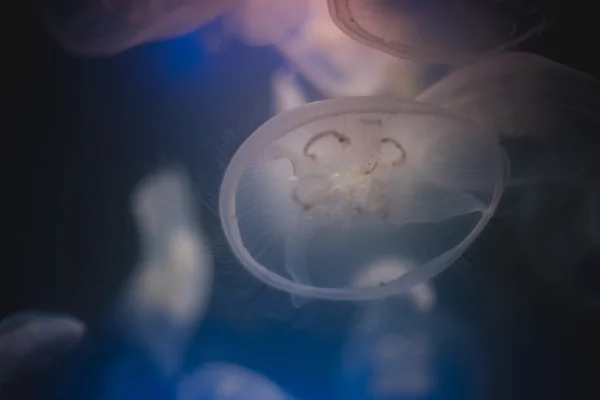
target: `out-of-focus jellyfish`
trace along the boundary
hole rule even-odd
[[[419,95],[416,100],[441,106],[465,117],[494,128],[502,136],[522,137],[526,136],[543,137],[558,136],[566,128],[572,127],[576,124],[587,123],[590,127],[598,121],[600,83],[596,78],[543,57],[528,53],[514,52],[501,54],[460,68],[445,77]]]
[[[203,366],[198,370],[187,376],[183,377],[179,385],[178,400],[236,400],[249,399],[272,400],[293,400],[293,397],[285,392],[273,382],[257,373],[242,367],[225,363],[210,363]]]
[[[252,134],[235,154],[224,175],[219,198],[219,211],[225,234],[234,253],[248,271],[269,285],[301,298],[314,298],[348,300],[373,299],[407,291],[439,273],[451,264],[479,234],[493,213],[502,193],[507,171],[506,159],[494,136],[475,125],[433,106],[380,97],[334,99],[312,103],[274,117]]]
[[[383,259],[372,265],[370,269],[360,276],[356,282],[357,287],[368,286],[372,285],[372,282],[387,276],[394,278],[403,275],[409,271],[406,265],[393,259]],[[409,291],[402,294],[403,297],[411,302],[415,310],[422,312],[427,312],[432,311],[436,303],[436,292],[430,281],[426,281],[415,286]]]
[[[224,23],[226,31],[230,34],[241,39],[250,46],[258,46],[275,45],[283,42],[293,35],[308,18],[310,13],[310,0],[239,0],[233,8],[226,14]]]
[[[343,349],[340,367],[338,371],[337,390],[341,398],[349,400],[368,400],[417,399],[437,398],[443,393],[442,398],[481,399],[483,360],[479,359],[479,353],[474,334],[454,318],[436,313],[420,313],[406,303],[404,299],[396,297],[387,299],[366,309],[349,332],[349,337]]]
[[[386,95],[395,95],[402,98],[411,98],[421,91],[425,84],[428,69],[421,65],[401,60],[357,42],[349,37],[333,23],[325,0],[243,0],[225,16],[225,30],[252,46],[273,45],[287,61],[289,72],[300,74],[326,97]],[[286,84],[274,77],[273,84],[276,90],[285,90]]]
[[[183,169],[171,168],[159,171],[139,184],[132,195],[132,212],[136,218],[141,236],[141,261],[124,292],[118,311],[118,320],[125,334],[140,347],[168,374],[178,372],[185,349],[205,311],[210,298],[212,283],[212,256],[203,234],[198,226],[190,180]]]
[[[0,323],[0,383],[8,379],[14,373],[24,368],[29,368],[35,366],[41,366],[51,361],[55,358],[67,352],[81,340],[85,332],[85,325],[80,320],[68,315],[57,315],[35,312],[22,312],[5,317]]]
[[[582,300],[587,304],[600,304],[599,278],[596,271],[600,261],[598,188],[600,184],[600,163],[597,156],[600,151],[600,81],[589,75],[536,55],[520,53],[506,53],[458,69],[418,96],[417,100],[438,105],[452,112],[473,120],[497,133],[510,161],[512,179],[507,183],[506,201],[501,206],[501,214],[511,218],[522,251],[527,257],[525,264],[534,268],[543,279],[567,293],[569,298]]]
[[[337,26],[351,37],[364,44],[401,58],[449,63],[461,62],[512,47],[533,36],[538,35],[552,23],[556,15],[558,0],[535,0],[531,1],[509,0],[505,1],[489,0],[431,0],[421,1],[399,0],[328,0],[330,12]]]
[[[310,102],[303,90],[295,74],[289,71],[282,69],[275,71],[272,77],[272,93],[273,105],[271,114],[275,115],[292,109],[301,106]]]
[[[43,9],[48,26],[62,46],[74,53],[87,56],[108,56],[117,54],[144,43],[182,36],[195,30],[216,17],[233,4],[235,0],[82,0],[78,1],[64,0],[43,0]]]

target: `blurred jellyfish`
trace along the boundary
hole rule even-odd
[[[67,352],[81,340],[85,332],[85,326],[80,320],[68,315],[55,315],[36,312],[23,312],[6,316],[0,323],[0,383],[9,378],[14,373],[22,369],[46,364],[55,358]]]
[[[281,68],[272,75],[272,92],[273,104],[272,115],[275,115],[309,103],[309,101],[300,84],[295,74]]]
[[[210,363],[203,366],[198,370],[182,379],[179,386],[178,400],[236,400],[249,399],[272,400],[293,400],[293,397],[286,393],[274,383],[257,373],[242,367],[225,363]]]
[[[186,173],[177,167],[160,171],[146,179],[136,188],[132,198],[132,211],[138,223],[142,241],[141,261],[123,295],[118,312],[120,325],[127,336],[138,346],[147,352],[152,359],[169,375],[178,371],[185,349],[205,311],[210,297],[212,282],[212,256],[202,232],[197,225],[197,218],[194,207],[191,184]]]
[[[420,313],[408,305],[403,298],[393,297],[366,308],[350,332],[342,354],[337,387],[341,398],[349,400],[383,400],[440,398],[480,399],[483,383],[480,375],[483,365],[478,356],[478,350],[472,333],[456,320],[436,313]],[[450,378],[445,376],[448,370],[453,371]]]
[[[479,57],[514,46],[533,36],[541,34],[553,21],[557,13],[559,0],[535,0],[531,1],[509,0],[431,0],[421,1],[399,0],[328,0],[329,8],[333,19],[340,29],[354,39],[364,44],[400,58],[451,63],[460,62]]]
[[[216,17],[233,4],[235,0],[81,0],[77,1],[67,0],[43,0],[43,9],[48,26],[62,46],[74,53],[87,56],[108,56],[117,54],[144,43],[182,36],[193,31]]]
[[[300,298],[349,300],[374,299],[407,291],[439,273],[451,264],[479,234],[493,213],[502,193],[506,171],[505,158],[495,139],[475,125],[432,106],[380,97],[335,99],[310,104],[273,117],[249,137],[233,157],[224,175],[219,198],[219,211],[225,234],[234,253],[248,271],[265,283]]]
[[[531,147],[524,156],[511,158],[511,186],[534,181],[571,181],[592,167],[598,150],[598,138],[597,131],[600,124],[600,81],[593,77],[540,56],[524,53],[505,53],[458,69],[419,95],[416,100],[440,106],[454,113],[473,120],[497,133],[509,152],[513,143]]]
[[[399,278],[411,270],[406,265],[406,264],[391,258],[389,259],[382,259],[371,265],[370,268],[358,276],[354,283],[354,287],[368,287],[383,281],[392,281]],[[433,310],[436,302],[436,293],[433,286],[429,280],[414,286],[410,291],[402,294],[406,299],[411,301],[415,309],[421,312],[428,312]]]
[[[536,55],[521,53],[509,53],[493,57],[457,70],[418,96],[417,100],[438,105],[465,118],[469,118],[497,133],[510,161],[512,177],[507,186],[506,201],[501,205],[502,215],[511,219],[528,267],[533,267],[537,274],[569,298],[600,306],[600,278],[597,267],[600,263],[600,243],[597,236],[600,229],[598,192],[600,184],[600,162],[597,155],[600,151],[600,81],[589,75]]]
[[[503,136],[520,137],[527,136],[544,137],[557,136],[565,129],[572,128],[577,124],[587,123],[589,128],[598,121],[600,83],[596,78],[543,57],[527,53],[514,52],[499,55],[459,68],[420,94],[416,100],[438,105],[483,124],[494,127],[496,132]]]
[[[225,28],[227,32],[241,39],[250,46],[261,46],[278,44],[290,38],[308,18],[310,11],[310,0],[239,0],[225,16]]]
[[[393,95],[403,98],[413,97],[424,87],[428,70],[422,65],[400,60],[357,42],[349,37],[334,24],[329,14],[326,1],[320,0],[242,0],[225,18],[225,25],[227,32],[242,39],[246,43],[252,46],[274,45],[287,61],[289,73],[299,73],[326,97],[385,95]],[[276,90],[285,90],[285,83],[277,80],[273,82]]]

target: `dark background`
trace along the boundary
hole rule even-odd
[[[6,238],[0,276],[0,317],[17,310],[35,309],[73,313],[89,324],[89,335],[81,350],[58,367],[20,379],[4,393],[10,398],[42,395],[46,398],[89,398],[98,393],[100,377],[107,378],[106,365],[125,351],[105,323],[122,284],[135,265],[138,242],[128,200],[132,190],[141,178],[161,166],[179,162],[193,173],[198,191],[209,197],[222,167],[214,163],[216,145],[230,139],[236,143],[266,120],[270,114],[268,84],[271,72],[282,61],[269,49],[249,49],[234,43],[222,52],[210,55],[201,50],[195,37],[147,45],[108,59],[84,59],[64,53],[47,33],[35,6],[24,1],[6,8],[2,55],[2,178],[3,230]],[[600,322],[597,310],[566,303],[527,271],[511,264],[486,272],[473,267],[451,268],[438,279],[441,302],[478,327],[489,363],[489,398],[501,399],[566,398],[599,399]],[[302,326],[304,316],[288,312],[277,323],[257,322],[244,313],[237,316],[214,307],[188,359],[189,366],[202,359],[221,358],[246,364],[269,375],[302,399],[328,398],[326,389],[342,338],[339,332],[311,333],[310,329],[286,329],[287,325]],[[560,23],[541,38],[522,47],[600,77],[600,63],[597,52],[600,29],[594,2],[579,1],[563,3]],[[130,398],[163,398],[171,393],[169,383],[156,381],[152,368],[131,354],[123,362]],[[198,207],[210,229],[218,229],[216,220],[200,203]],[[250,299],[262,295],[244,287]],[[458,394],[439,398],[464,398]]]

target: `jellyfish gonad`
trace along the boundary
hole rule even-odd
[[[347,98],[316,102],[276,116],[261,127],[241,146],[229,164],[222,183],[219,200],[221,221],[232,250],[246,268],[260,280],[300,298],[317,298],[345,300],[372,299],[407,291],[437,274],[452,263],[476,237],[490,218],[502,193],[507,171],[504,155],[493,136],[475,125],[432,106],[386,98]]]
[[[235,0],[83,0],[74,2],[66,0],[43,0],[43,10],[47,24],[61,45],[73,53],[88,56],[108,56],[117,54],[144,43],[182,36],[209,22],[233,4]]]

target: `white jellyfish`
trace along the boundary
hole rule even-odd
[[[235,0],[109,0],[82,0],[78,1],[58,0],[44,0],[42,4],[46,22],[61,45],[73,53],[88,56],[108,56],[117,54],[144,43],[182,36],[193,31],[216,17],[233,4]]]
[[[357,277],[354,282],[355,287],[366,287],[373,286],[382,282],[390,282],[400,277],[410,271],[413,266],[401,260],[392,258],[386,259],[384,258],[370,265],[370,267]],[[436,292],[430,281],[417,284],[409,291],[403,294],[404,297],[411,301],[417,311],[424,312],[432,311],[436,303]]]
[[[6,317],[0,321],[0,383],[9,378],[15,372],[21,369],[46,364],[54,358],[65,353],[78,343],[82,338],[86,329],[84,323],[73,316],[35,312],[20,312]]]
[[[289,74],[298,74],[311,84],[326,98],[350,96],[394,95],[403,98],[412,98],[428,84],[430,67],[425,65],[398,59],[354,40],[338,28],[331,19],[326,0],[242,0],[224,16],[225,31],[230,35],[237,37],[250,46],[273,46],[286,60],[285,70]],[[276,77],[273,81],[274,91],[286,91],[290,86],[289,80],[283,81]],[[303,90],[300,84],[292,82],[298,92]]]
[[[271,119],[250,136],[233,157],[224,175],[219,198],[219,211],[225,234],[234,253],[248,271],[269,285],[292,294],[296,297],[347,300],[373,299],[407,291],[439,273],[451,264],[479,234],[493,213],[502,193],[507,171],[506,160],[494,137],[475,125],[432,106],[386,98],[348,98],[315,102],[279,115]],[[380,268],[383,261],[392,259],[401,269]]]
[[[582,122],[592,123],[597,121],[599,81],[594,77],[541,56],[528,53],[512,52],[502,54],[459,68],[420,94],[416,100],[441,106],[465,117],[495,128],[498,134],[505,136],[520,137],[527,136],[546,137],[557,134],[561,130]]]
[[[182,378],[179,385],[178,394],[178,400],[236,400],[249,399],[272,400],[293,400],[293,397],[286,393],[273,382],[257,373],[243,367],[225,363],[210,363],[203,366],[198,370]]]
[[[341,364],[337,370],[338,377],[336,387],[340,398],[351,400],[421,399],[436,398],[439,393],[444,393],[444,397],[470,399],[477,399],[481,398],[484,377],[481,373],[484,365],[479,357],[478,346],[474,333],[457,319],[444,314],[435,313],[421,313],[411,307],[400,297],[392,297],[371,305],[364,310],[350,330],[340,358]],[[452,380],[463,380],[447,385],[443,370],[451,369],[453,373]],[[461,387],[462,393],[450,392]]]
[[[303,105],[309,103],[309,101],[296,75],[284,69],[277,70],[272,76],[271,84],[273,104],[271,114],[275,115]]]
[[[400,58],[455,63],[488,55],[516,45],[533,36],[541,34],[555,20],[558,0],[536,0],[524,2],[517,0],[458,0],[454,1],[446,0],[413,1],[401,0],[327,0],[332,17],[338,27],[355,40]]]
[[[146,179],[136,188],[132,198],[132,211],[137,221],[142,241],[140,263],[127,286],[118,305],[118,322],[125,335],[150,355],[167,375],[177,372],[182,361],[183,353],[206,310],[210,298],[212,285],[212,257],[207,243],[198,225],[189,178],[182,168],[168,168],[159,171]]]

